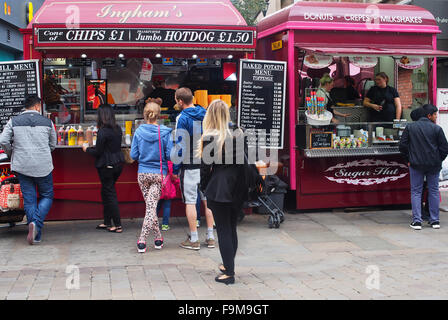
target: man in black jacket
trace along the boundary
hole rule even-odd
[[[448,156],[448,143],[443,132],[442,128],[435,124],[437,119],[437,114],[438,110],[435,106],[427,104],[423,106],[426,116],[421,118],[417,121],[408,125],[405,129],[402,136],[399,147],[400,151],[408,163],[410,173],[411,187],[411,198],[413,217],[413,221],[410,227],[416,230],[421,230],[422,226],[421,209],[421,201],[423,182],[425,175],[428,186],[428,197],[430,216],[430,223],[432,228],[436,229],[440,228],[439,217],[439,174],[442,162]]]

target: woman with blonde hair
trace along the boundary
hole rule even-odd
[[[333,114],[342,117],[348,117],[351,115],[349,114],[345,114],[335,110],[332,108],[336,105],[332,98],[329,92],[333,89],[334,85],[334,81],[327,72],[326,74],[324,74],[320,80],[320,86],[316,93],[318,97],[324,98],[324,104],[327,110]],[[339,123],[339,120],[338,120],[333,117],[332,120],[333,123]]]
[[[228,104],[221,100],[214,100],[208,108],[203,123],[203,134],[199,143],[198,152],[202,159],[201,170],[201,188],[207,199],[207,206],[213,212],[219,243],[219,248],[223,263],[218,269],[224,274],[215,278],[217,282],[228,284],[234,283],[234,261],[238,246],[237,231],[237,218],[242,209],[247,191],[240,178],[244,175],[244,135],[241,129],[229,129],[230,117]]]
[[[148,102],[144,109],[144,114],[145,124],[140,125],[135,132],[131,148],[131,157],[135,160],[139,162],[138,173],[138,182],[145,200],[146,206],[146,212],[140,236],[137,243],[138,252],[142,253],[146,252],[146,239],[151,230],[154,234],[154,244],[156,249],[161,249],[163,245],[163,241],[158,222],[156,208],[161,195],[162,182],[161,169],[162,167],[163,176],[167,174],[168,168],[167,161],[170,161],[170,154],[172,147],[171,133],[172,129],[157,123],[160,113],[160,105],[154,102]]]

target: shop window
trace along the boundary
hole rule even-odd
[[[81,67],[68,67],[44,66],[43,96],[43,100],[45,107],[45,112],[49,113],[52,120],[57,124],[79,123],[81,120],[81,109],[82,105],[81,100]]]

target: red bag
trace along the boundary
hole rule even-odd
[[[10,180],[9,179],[2,182],[2,185],[0,189],[0,207],[2,211],[15,210],[23,210],[24,206],[23,193],[22,195],[20,184],[14,182],[17,178],[14,178]]]
[[[161,177],[162,180],[161,195],[160,199],[174,199],[176,196],[176,187],[173,181],[172,173],[170,171],[165,177],[164,179],[163,175],[162,162],[162,150],[161,145],[160,130],[160,126],[158,126],[159,142],[160,165]]]

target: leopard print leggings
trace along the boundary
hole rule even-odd
[[[139,242],[145,242],[148,236],[150,231],[152,230],[154,234],[154,240],[158,239],[162,239],[162,237],[159,226],[156,209],[157,209],[157,204],[160,198],[161,194],[161,182],[162,182],[160,174],[144,173],[138,173],[138,182],[146,203],[146,211],[141,233],[139,238]]]

